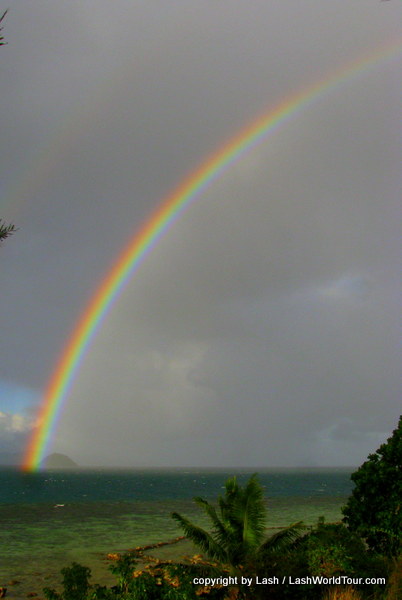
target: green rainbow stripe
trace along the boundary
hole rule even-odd
[[[399,40],[377,49],[374,53],[354,61],[330,76],[323,79],[280,103],[275,109],[271,109],[242,130],[208,158],[162,201],[152,216],[134,236],[124,249],[83,312],[66,346],[63,350],[48,384],[38,415],[38,424],[28,443],[22,465],[23,469],[32,471],[38,469],[54,434],[58,418],[88,348],[112,305],[125,285],[145,258],[184,210],[216,179],[247,152],[276,131],[282,125],[316,101],[326,96],[336,88],[384,61],[398,55],[401,51],[402,44]]]

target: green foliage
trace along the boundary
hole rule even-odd
[[[192,584],[190,579],[186,574],[184,567],[180,569],[178,564],[177,568],[172,566],[159,569],[157,567],[156,572],[144,572],[140,575],[134,578],[130,584],[127,599],[132,600],[197,600],[198,596],[196,595],[197,587]]]
[[[84,600],[87,598],[90,588],[89,579],[91,575],[90,569],[77,563],[73,562],[71,567],[62,568],[63,582],[62,580],[63,590],[59,595],[54,589],[44,588],[45,597],[49,600]]]
[[[319,524],[304,540],[308,568],[308,572],[312,575],[322,575],[328,577],[339,575],[344,575],[367,578],[385,577],[388,571],[388,562],[383,558],[369,553],[366,546],[360,537],[351,531],[342,523],[335,524]],[[371,594],[374,588],[370,589]]]
[[[309,570],[312,575],[320,575],[328,577],[342,573],[346,573],[350,568],[350,558],[345,547],[341,545],[325,545],[316,539],[311,539],[308,547],[307,554]]]
[[[191,575],[185,565],[169,565],[165,568],[157,566],[149,572],[145,571],[134,577],[133,573],[136,562],[134,556],[129,553],[119,557],[119,559],[109,568],[117,579],[117,585],[110,588],[98,585],[90,586],[89,581],[91,574],[90,569],[75,563],[61,570],[63,577],[62,585],[63,589],[60,594],[54,589],[45,588],[43,592],[47,600],[197,600],[196,586],[192,585]],[[218,597],[211,594],[211,600]]]
[[[291,575],[293,579],[309,576],[317,576],[330,577],[340,575],[360,577],[387,577],[388,565],[385,559],[369,553],[364,543],[360,537],[349,530],[344,524],[336,523],[325,524],[321,519],[309,533],[299,538],[288,549],[286,553],[274,555],[259,565],[257,572],[260,578],[277,576],[281,582],[283,577]],[[323,588],[318,585],[307,584],[293,585],[286,582],[282,585],[255,586],[253,599],[286,600],[322,600]],[[360,591],[362,598],[380,598],[384,590],[381,586],[363,586]]]
[[[217,508],[205,500],[198,497],[193,500],[204,511],[211,521],[212,531],[208,532],[177,513],[172,513],[172,517],[179,523],[187,537],[205,553],[210,560],[217,561],[222,568],[233,574],[243,574],[253,575],[260,564],[267,562],[280,554],[282,556],[296,540],[300,536],[303,525],[299,523],[293,525],[266,539],[266,511],[263,490],[255,473],[243,488],[238,483],[236,477],[228,479],[225,484],[225,494],[218,498]]]
[[[309,572],[311,575],[321,575],[326,577],[330,577],[334,575],[344,574],[351,575],[359,572],[361,565],[361,557],[366,558],[366,550],[362,541],[358,536],[354,535],[342,524],[327,524],[319,521],[316,528],[306,537],[306,554]]]
[[[132,581],[134,568],[137,562],[132,554],[128,553],[119,557],[109,568],[112,573],[117,577],[118,581],[118,586],[119,590],[123,593],[127,592]]]
[[[195,543],[211,559],[233,567],[237,567],[245,562],[256,550],[263,541],[266,513],[262,488],[258,481],[257,476],[253,475],[243,489],[237,482],[236,477],[229,478],[225,484],[225,494],[217,499],[219,511],[207,501],[199,497],[193,498],[197,505],[206,513],[212,524],[212,533],[207,532],[176,512],[172,513],[172,518],[176,520],[184,531],[185,535]]]
[[[358,533],[365,540],[372,551],[389,556],[398,556],[402,550],[402,419],[401,415],[397,428],[392,435],[374,454],[369,454],[367,461],[350,477],[356,485],[346,505],[343,509],[344,521],[351,531]]]
[[[130,587],[130,598],[137,600],[158,600],[164,598],[164,590],[162,588],[162,581],[159,581],[149,573],[144,573],[132,580]]]
[[[92,591],[90,592],[89,597],[90,600],[117,600],[118,598],[116,591],[116,589],[112,588],[108,588],[105,586],[100,586],[99,584],[95,584]]]

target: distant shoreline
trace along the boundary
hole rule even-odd
[[[357,469],[360,465],[347,466],[343,465],[335,466],[288,466],[282,467],[278,466],[266,467],[227,467],[223,466],[217,467],[207,467],[185,466],[174,467],[166,466],[149,466],[145,467],[141,466],[134,466],[130,467],[124,466],[89,466],[76,464],[75,466],[43,467],[31,473],[54,471],[65,471],[72,472],[76,471],[83,472],[95,472],[99,471],[106,472],[174,472],[188,473],[207,472],[212,473],[229,472],[245,474],[250,473],[291,472],[306,472],[337,471],[352,472]],[[21,471],[21,465],[17,463],[15,464],[0,463],[0,470],[6,470]]]

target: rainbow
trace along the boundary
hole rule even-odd
[[[37,417],[38,424],[28,442],[21,468],[32,472],[39,468],[53,437],[61,410],[68,396],[86,352],[113,304],[129,280],[169,228],[192,203],[218,178],[247,152],[265,140],[287,122],[315,102],[330,94],[334,89],[387,60],[400,55],[402,43],[400,40],[381,47],[371,54],[353,61],[339,70],[288,98],[241,130],[236,135],[210,156],[166,197],[161,202],[156,210],[142,228],[136,233],[123,250],[86,307],[74,328],[66,346],[63,350],[48,384]]]

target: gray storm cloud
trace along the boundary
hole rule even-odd
[[[396,325],[399,313],[400,207],[399,77],[400,53],[336,89],[283,126],[224,173],[175,221],[115,301],[83,360],[55,431],[53,450],[69,454],[80,464],[137,465],[244,465],[251,466],[360,463],[395,426],[399,413],[400,383]],[[0,380],[43,391],[79,315],[124,247],[165,197],[194,168],[244,126],[288,97],[400,35],[400,3],[295,2],[176,0],[162,5],[119,2],[96,1],[81,3],[21,2],[8,13],[4,31],[9,45],[2,47],[2,190],[1,217],[14,220],[20,230],[0,248],[2,284],[0,297],[2,320]],[[4,451],[24,445],[23,433],[3,429]],[[24,411],[18,402],[11,411],[4,393],[0,408],[16,424]]]

